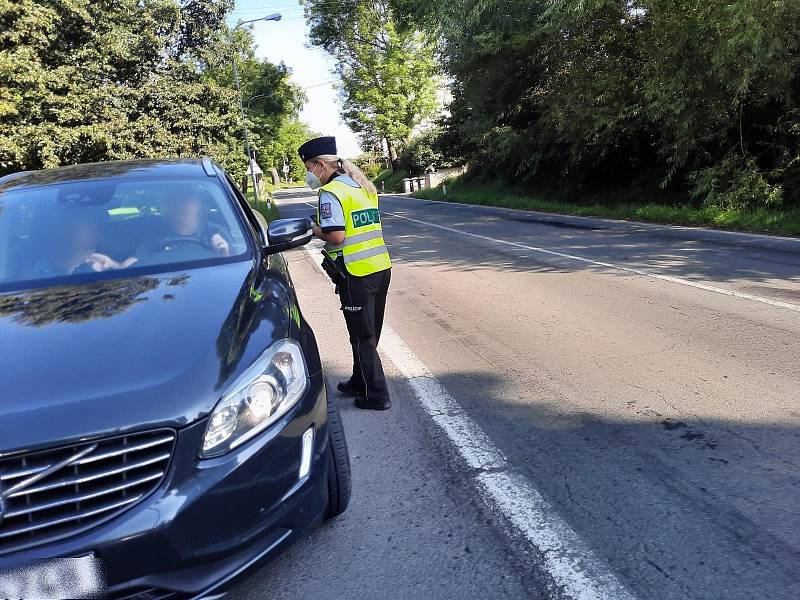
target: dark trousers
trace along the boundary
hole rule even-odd
[[[377,402],[388,400],[389,396],[384,372],[377,349],[382,329],[387,295],[391,277],[391,268],[377,273],[363,277],[349,276],[339,289],[343,312],[350,338],[353,356],[353,370],[350,383],[363,391],[367,400]]]

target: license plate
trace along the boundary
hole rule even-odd
[[[66,598],[80,599],[101,597],[105,589],[104,575],[98,559],[92,555],[77,557],[40,560],[21,566],[0,570],[0,598],[11,599],[22,599],[35,598],[41,600],[60,600]]]

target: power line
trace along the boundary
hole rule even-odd
[[[253,6],[249,6],[239,9],[235,8],[232,12],[245,13],[264,11],[273,11],[277,10],[282,11],[287,11],[304,12],[307,8],[324,7],[342,7],[344,3],[339,0],[318,0],[311,5],[304,6],[294,5],[281,5],[277,4],[273,5]]]
[[[280,11],[304,11],[311,7],[295,5],[293,6],[269,5],[265,6],[249,6],[239,9],[234,8],[234,12],[248,12],[264,10],[271,11],[279,10]],[[321,2],[316,4],[312,7],[341,7],[342,3],[335,0],[328,2]]]
[[[338,80],[332,80],[330,81],[325,82],[317,84],[316,84],[302,88],[303,89],[305,90],[332,84],[337,83],[338,83]]]
[[[257,6],[250,6],[246,9],[260,9],[264,8],[271,9],[278,9],[282,8],[291,9],[303,9],[309,7],[324,5],[336,5],[341,6],[345,5],[345,2],[338,0],[315,0],[308,4],[301,4],[297,3],[293,4],[261,4]]]

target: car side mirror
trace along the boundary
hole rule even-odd
[[[310,242],[313,237],[313,224],[311,220],[306,218],[298,219],[284,219],[276,220],[270,223],[268,229],[268,233],[269,245],[264,248],[265,252],[270,255],[279,253],[294,248],[302,246]]]

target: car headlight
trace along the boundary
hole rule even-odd
[[[301,399],[309,385],[307,370],[300,345],[291,340],[285,339],[275,343],[250,367],[235,381],[212,412],[207,427],[201,452],[201,458],[218,456],[234,449],[252,438],[278,420]]]

